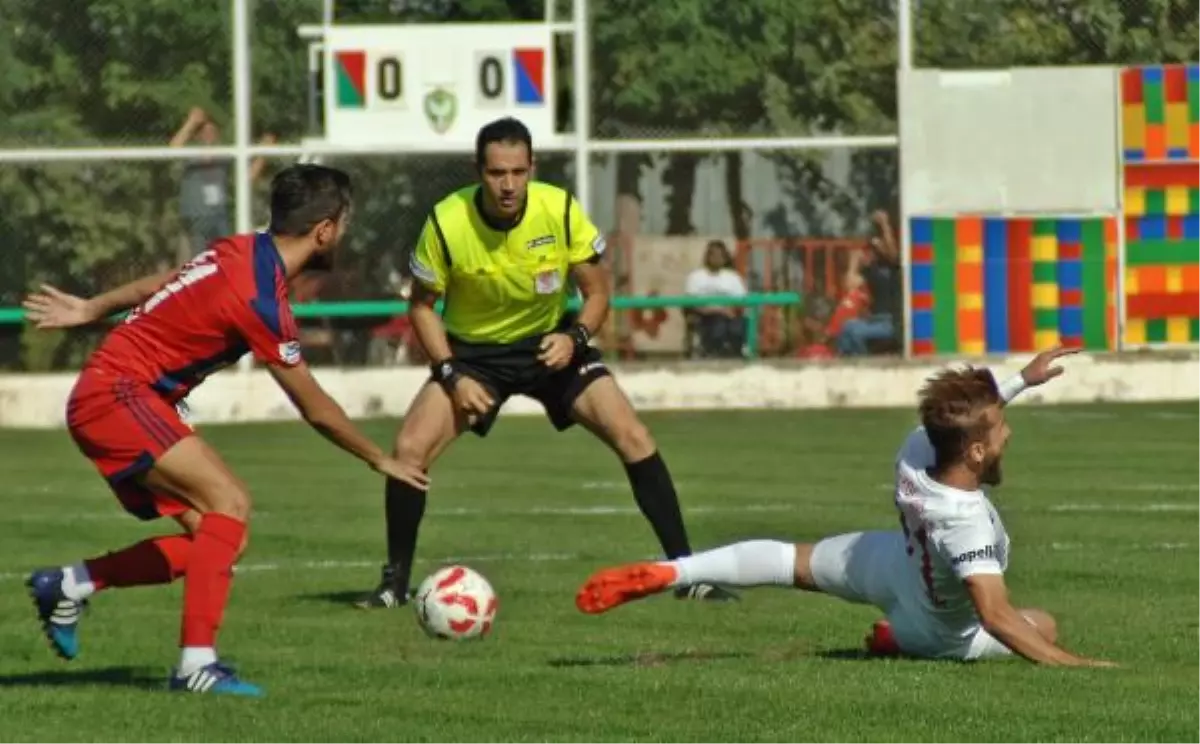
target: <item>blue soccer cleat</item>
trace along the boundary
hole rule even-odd
[[[173,673],[169,683],[169,689],[174,692],[223,694],[250,697],[262,697],[265,693],[261,688],[238,678],[232,668],[219,662],[214,662],[198,669],[186,677]]]
[[[56,568],[35,570],[28,578],[26,583],[37,610],[44,634],[58,656],[66,660],[73,660],[79,654],[78,623],[88,602],[69,599],[62,591],[64,576],[62,570]]]

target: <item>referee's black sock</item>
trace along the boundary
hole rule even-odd
[[[658,451],[639,462],[624,464],[638,506],[650,523],[667,557],[671,559],[692,554],[685,528],[677,495],[668,469]]]
[[[426,493],[400,480],[388,478],[386,482],[385,511],[387,528],[388,562],[395,570],[396,590],[405,591],[409,588],[419,526],[425,511],[427,499]]]

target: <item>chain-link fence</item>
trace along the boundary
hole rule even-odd
[[[589,24],[591,56],[591,136],[602,139],[896,134],[897,17],[892,0],[850,0],[783,3],[713,3],[708,0],[591,0]],[[855,289],[855,255],[882,233],[873,212],[887,213],[898,231],[897,153],[888,149],[605,152],[601,147],[592,161],[592,218],[622,247],[613,257],[619,292],[664,294],[681,289],[713,239],[725,243],[748,290],[797,289],[806,297],[804,307],[764,317],[763,352],[794,357],[822,346],[837,351],[830,334],[837,304]],[[231,144],[234,126],[231,22],[229,0],[161,4],[129,0],[9,0],[0,34],[0,148]],[[233,221],[232,161],[199,158],[194,161],[0,164],[0,241],[6,260],[0,272],[0,304],[13,305],[37,281],[53,281],[80,292],[92,291],[188,255],[208,236],[228,231]],[[1195,5],[1173,0],[996,1],[922,0],[912,3],[915,64],[966,68],[1034,64],[1121,64],[1196,60],[1199,41]],[[297,293],[327,299],[394,297],[400,289],[406,254],[429,207],[444,193],[473,179],[468,157],[416,155],[337,158],[357,178],[359,201],[347,254],[338,274]],[[251,139],[293,143],[320,130],[320,100],[312,98],[311,52],[296,28],[321,21],[322,0],[276,0],[251,3]],[[456,3],[368,1],[336,3],[336,23],[535,20],[545,17],[544,0]],[[624,355],[683,354],[692,350],[683,314],[657,320],[654,314],[628,312],[615,316],[609,339]],[[93,336],[65,342],[0,325],[0,367],[42,369],[77,365]],[[378,349],[391,341],[388,317],[357,322],[313,321],[331,361],[350,365],[389,358]],[[571,132],[574,115],[569,36],[558,38],[559,128]],[[575,180],[569,154],[541,156],[539,176],[568,186]],[[252,164],[255,223],[262,224],[264,186],[281,160]],[[557,0],[556,20],[570,20],[570,0]]]

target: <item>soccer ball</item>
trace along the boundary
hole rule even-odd
[[[425,632],[434,637],[455,640],[462,640],[484,636],[490,631],[496,613],[498,601],[492,586],[482,575],[467,566],[451,565],[442,568],[427,577],[418,588],[414,604],[419,624]]]

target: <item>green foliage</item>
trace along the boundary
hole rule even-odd
[[[601,137],[712,136],[837,133],[895,132],[896,22],[892,0],[762,0],[740,3],[698,0],[595,0],[592,5],[593,132]],[[230,141],[232,130],[231,14],[228,0],[0,0],[0,147],[164,145],[195,105],[209,111]],[[0,167],[0,244],[9,260],[0,264],[0,303],[12,305],[33,281],[51,280],[80,291],[90,291],[174,259],[180,231],[177,213],[178,164],[100,163]],[[944,67],[1194,61],[1199,37],[1194,6],[1182,0],[992,0],[924,0],[914,4],[917,63]],[[355,269],[344,291],[359,297],[387,293],[387,265],[398,266],[434,199],[472,177],[462,158],[392,157],[350,159],[362,197],[347,263]],[[320,20],[321,0],[262,0],[252,3],[253,135],[273,132],[285,142],[308,134],[308,49],[294,29]],[[776,153],[790,199],[819,230],[833,232],[862,225],[863,209],[895,204],[895,157],[889,152],[856,152],[849,184],[830,181],[820,155]],[[544,0],[340,0],[336,5],[338,23],[536,20],[543,14]],[[674,155],[666,171],[671,232],[691,230],[696,168],[709,154]],[[617,192],[635,197],[641,173],[656,159],[638,155],[619,158]],[[562,126],[571,128],[569,42],[557,49]],[[741,201],[738,155],[725,158],[733,213]],[[566,180],[566,159],[543,158],[541,174],[550,180]],[[559,0],[558,20],[570,19],[570,2]],[[260,184],[255,220],[265,217]],[[10,346],[0,346],[0,356],[11,361]]]

